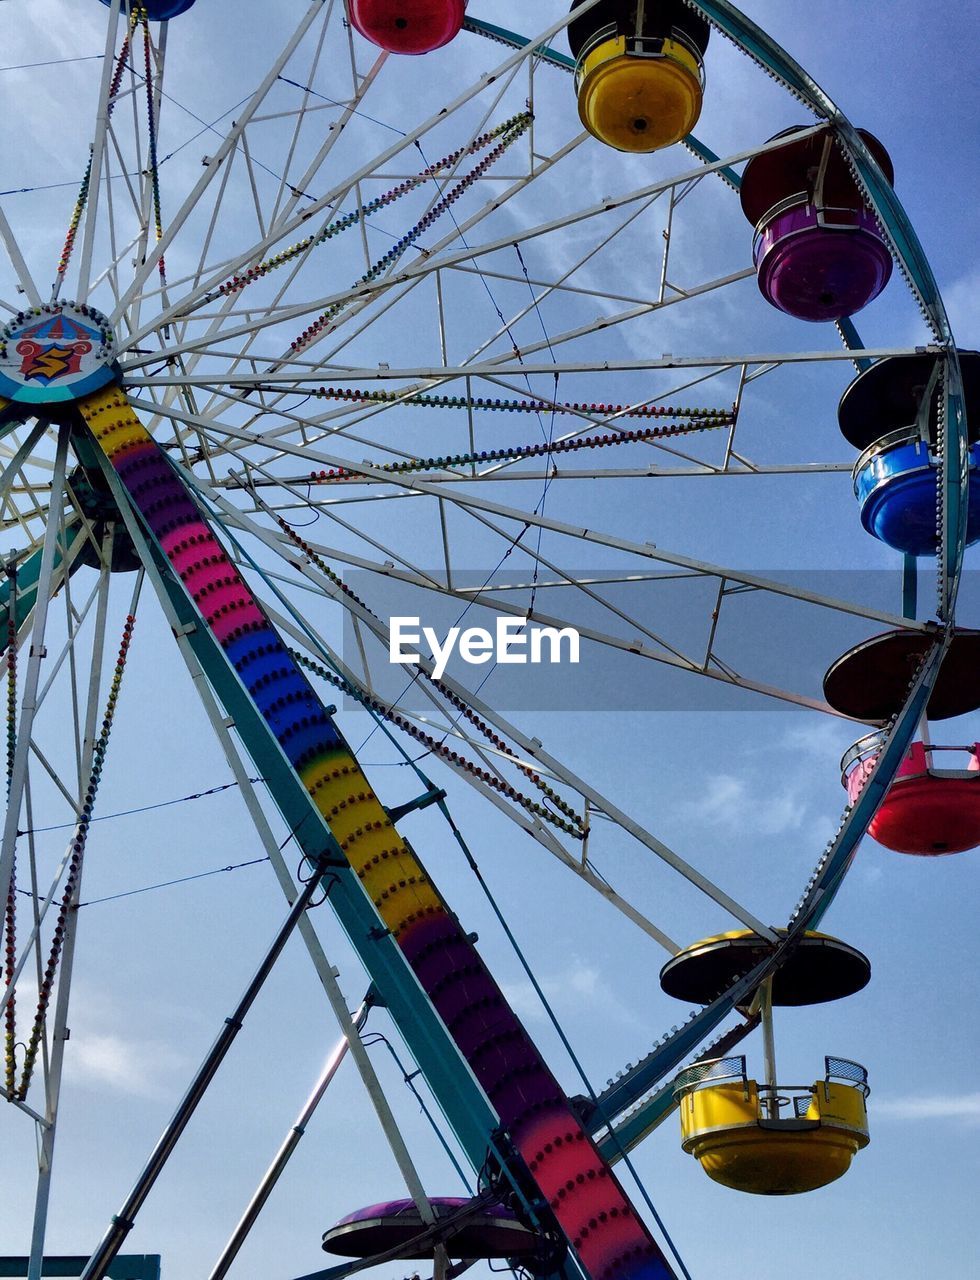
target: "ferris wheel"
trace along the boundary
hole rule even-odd
[[[280,1152],[195,1275],[249,1274],[242,1252],[343,1059],[352,1058],[400,1183],[303,1230],[332,1256],[304,1280],[423,1259],[441,1280],[483,1261],[582,1280],[690,1275],[631,1154],[677,1111],[682,1149],[726,1189],[769,1196],[809,1192],[837,1180],[868,1143],[868,1071],[850,1058],[823,1054],[814,1084],[788,1086],[777,1068],[774,1009],[831,1002],[861,991],[871,971],[860,949],[820,929],[866,832],[900,854],[952,854],[980,845],[980,750],[933,740],[928,724],[980,708],[979,634],[953,626],[966,546],[980,536],[977,353],[958,352],[933,274],[895,191],[887,143],[854,126],[788,54],[725,0],[596,0],[534,7],[541,30],[515,32],[459,0],[321,0],[278,9],[214,0],[92,0],[87,29],[104,31],[104,51],[69,65],[25,110],[40,145],[57,130],[58,181],[28,180],[0,206],[0,429],[8,801],[0,854],[4,925],[5,1124],[36,1166],[36,1195],[16,1247],[40,1278],[61,1151],[75,972],[90,944],[83,911],[103,828],[134,769],[169,778],[171,756],[224,761],[230,783],[202,775],[188,802],[234,787],[249,821],[248,843],[202,827],[239,865],[268,861],[282,896],[252,881],[191,929],[204,936],[243,913],[229,970],[255,972],[117,1200],[88,1195],[93,1235],[74,1248],[84,1278],[159,1275],[131,1252],[144,1204],[227,1072],[221,1069],[295,934],[342,1036]],[[857,724],[842,765],[841,820],[794,887],[749,857],[736,872],[659,830],[632,769],[665,744],[621,742],[620,778],[589,755],[590,714],[760,704]],[[545,1033],[565,1065],[550,1065],[493,959],[496,947],[553,1016],[522,939],[492,893],[488,841],[524,850],[527,896],[569,893],[581,918],[558,923],[538,904],[544,932],[620,935],[684,1014],[603,1088],[584,1070],[556,1015]],[[764,569],[774,509],[818,558],[862,549],[902,577],[895,600]],[[849,527],[829,533],[812,486],[848,486],[840,435],[854,456]],[[545,631],[554,665],[512,664],[498,637],[518,645]],[[479,622],[478,652],[442,660],[435,638]],[[707,748],[686,772],[685,794],[698,795],[716,764]],[[477,894],[494,934],[478,940],[462,906]],[[176,850],[175,879],[207,874],[214,863]],[[397,624],[409,618],[420,650],[399,664]],[[806,405],[807,432],[785,430],[786,404]],[[154,959],[162,993],[181,956]],[[931,557],[938,569],[927,600],[917,569]]]

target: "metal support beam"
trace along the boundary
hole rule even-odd
[[[28,1280],[41,1280],[48,1211],[60,1099],[65,1050],[69,1035],[68,1021],[83,866],[80,865],[66,921],[51,1039],[50,1061],[45,1072],[45,1126],[39,1136],[38,1178]],[[100,577],[96,620],[91,659],[79,786],[79,807],[91,779],[105,642],[113,535],[110,530],[105,537],[105,556]]]
[[[432,787],[428,791],[416,798],[401,805],[389,809],[388,814],[394,824],[409,814],[426,808],[445,798],[446,793],[443,789]]]
[[[222,1028],[155,1147],[145,1167],[82,1273],[81,1280],[103,1280],[111,1263],[135,1224],[135,1218],[242,1027],[243,1021],[276,963],[289,938],[320,886],[320,878],[337,859],[326,852],[315,863],[314,872],[295,902],[240,1000]]]
[[[302,1138],[319,1104],[347,1054],[350,1042],[343,1036],[331,1053],[313,1090],[274,1158],[209,1276],[209,1280],[223,1280]],[[359,1034],[365,1023],[369,1009],[369,1002],[364,1000],[352,1018],[352,1029]]]

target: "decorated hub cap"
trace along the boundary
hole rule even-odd
[[[37,406],[54,406],[74,401],[118,379],[119,371],[115,361],[114,338],[107,318],[92,307],[64,301],[19,313],[0,330],[0,397],[22,404]]]

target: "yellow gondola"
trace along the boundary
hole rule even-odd
[[[869,1092],[865,1067],[844,1058],[825,1057],[825,1077],[810,1086],[778,1085],[773,1020],[773,1005],[803,1006],[841,999],[862,989],[870,977],[870,963],[860,952],[828,934],[809,932],[798,936],[777,971],[764,980],[743,1010],[761,1023],[765,1064],[765,1083],[748,1078],[744,1055],[697,1062],[676,1076],[673,1093],[679,1108],[683,1149],[696,1158],[711,1179],[731,1188],[753,1194],[786,1195],[812,1191],[837,1179],[847,1171],[856,1152],[869,1143],[866,1099]],[[705,1005],[775,951],[786,935],[781,930],[772,941],[745,930],[704,939],[680,951],[661,971],[661,985],[668,994]]]
[[[837,1179],[847,1171],[855,1154],[868,1145],[867,1074],[863,1067],[843,1059],[826,1058],[826,1075],[808,1088],[762,1085],[747,1077],[744,1056],[698,1064],[679,1075],[674,1087],[680,1113],[683,1150],[696,1157],[710,1178],[730,1188],[754,1194],[785,1195],[812,1191]]]
[[[652,152],[681,140],[690,132],[700,115],[704,89],[703,55],[710,29],[707,22],[680,0],[603,0],[568,26],[568,39],[577,63],[575,81],[580,117],[585,128],[603,143],[626,152]]]

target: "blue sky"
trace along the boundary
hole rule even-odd
[[[772,1201],[740,1196],[709,1183],[679,1147],[674,1117],[637,1152],[637,1165],[695,1278],[722,1269],[761,1280],[834,1274],[896,1280],[970,1273],[980,1099],[976,1082],[976,854],[930,861],[901,858],[867,840],[825,926],[872,957],[873,983],[849,1002],[781,1014],[775,1026],[783,1079],[797,1084],[817,1078],[825,1052],[861,1060],[870,1069],[872,1142],[843,1181],[807,1197]],[[79,1254],[93,1247],[284,912],[268,866],[259,866],[83,910],[48,1251]],[[842,810],[837,760],[856,733],[838,720],[753,702],[736,712],[581,711],[513,716],[669,844],[774,923],[784,921]],[[809,70],[852,120],[884,140],[894,161],[897,189],[931,260],[961,345],[976,346],[977,85],[972,62],[980,17],[969,3],[940,2],[925,24],[920,7],[896,2],[864,21],[842,0],[758,4],[747,10]],[[167,1279],[206,1273],[338,1034],[300,946],[292,944],[132,1235],[130,1250],[163,1253]],[[599,1086],[688,1013],[658,991],[662,953],[438,764],[427,762],[472,844],[477,860],[594,1083]],[[861,533],[846,474],[799,481],[738,479],[717,494],[702,481],[552,486],[547,512],[710,560],[758,570],[896,569],[896,556]],[[320,1266],[319,1234],[343,1213],[401,1191],[372,1113],[347,1063],[232,1275],[290,1278]],[[141,616],[100,801],[107,814],[225,783],[229,774],[161,618],[149,598]],[[93,837],[83,901],[262,856],[239,798],[231,791],[189,804],[105,823]],[[202,0],[169,31],[168,82],[182,107],[211,120],[249,92],[296,4]],[[83,167],[100,62],[1,73],[0,92],[24,124],[0,138],[4,190],[77,179]],[[680,351],[830,348],[832,331],[789,323],[765,309],[748,280],[723,297],[654,325],[607,330],[595,343],[613,359]],[[410,818],[404,828],[572,1092],[581,1088],[441,820],[430,812]],[[848,460],[833,418],[846,367],[761,382],[746,429],[757,457]],[[805,116],[716,35],[708,52],[708,97],[697,133],[721,155]],[[595,840],[600,869],[684,943],[727,924],[618,832]],[[11,0],[5,65],[98,54],[105,11],[95,0]],[[371,104],[384,139],[417,111],[453,96],[455,79],[500,61],[500,48],[469,37],[424,61],[389,65]],[[580,194],[582,204],[687,166],[675,156],[626,160],[589,142],[506,217],[544,220]],[[748,261],[750,228],[716,212],[721,199],[702,185],[678,234],[681,279]],[[6,195],[3,206],[42,281],[59,250],[74,191]],[[0,1253],[26,1252],[32,1138],[23,1117],[4,1114],[3,1200]],[[372,1051],[432,1193],[458,1191],[458,1183],[382,1049]],[[924,340],[898,279],[857,323],[871,345]],[[631,231],[610,269],[642,291],[656,276],[659,228],[655,217]],[[497,323],[488,295],[476,277],[459,290],[455,354],[472,349]],[[422,360],[425,340],[404,326],[370,331],[355,353],[364,362]],[[411,796],[413,783],[376,734],[361,755],[384,800]],[[523,31],[559,18],[565,4],[474,3],[472,14]],[[542,144],[570,129],[571,85],[557,73],[538,107]],[[317,925],[352,1006],[365,982],[325,908]],[[627,399],[659,387],[638,375],[613,384],[569,378],[562,399]],[[585,234],[575,230],[527,249],[530,274],[554,275]],[[165,174],[164,199],[197,177],[204,138],[188,146]],[[417,541],[418,563],[435,554],[430,530],[382,513],[378,527]],[[493,539],[460,530],[459,557],[473,570],[490,569]],[[165,119],[164,150],[172,150],[198,128],[177,105]],[[449,428],[406,426],[409,447],[449,448]],[[762,656],[771,641],[751,612],[741,624]],[[348,713],[342,724],[355,746],[369,733],[362,717]],[[541,309],[549,332],[570,323],[554,302]],[[953,741],[977,737],[976,720],[950,727]],[[63,836],[54,832],[41,842],[43,857],[57,857]],[[748,1041],[749,1067],[761,1072],[761,1045]],[[514,303],[518,291],[493,284],[498,304]],[[614,562],[598,554],[577,567],[603,569]],[[339,258],[337,281],[353,279],[349,260]],[[397,208],[378,227],[403,228]],[[127,583],[113,604],[121,622]],[[316,620],[335,636],[337,619]]]

